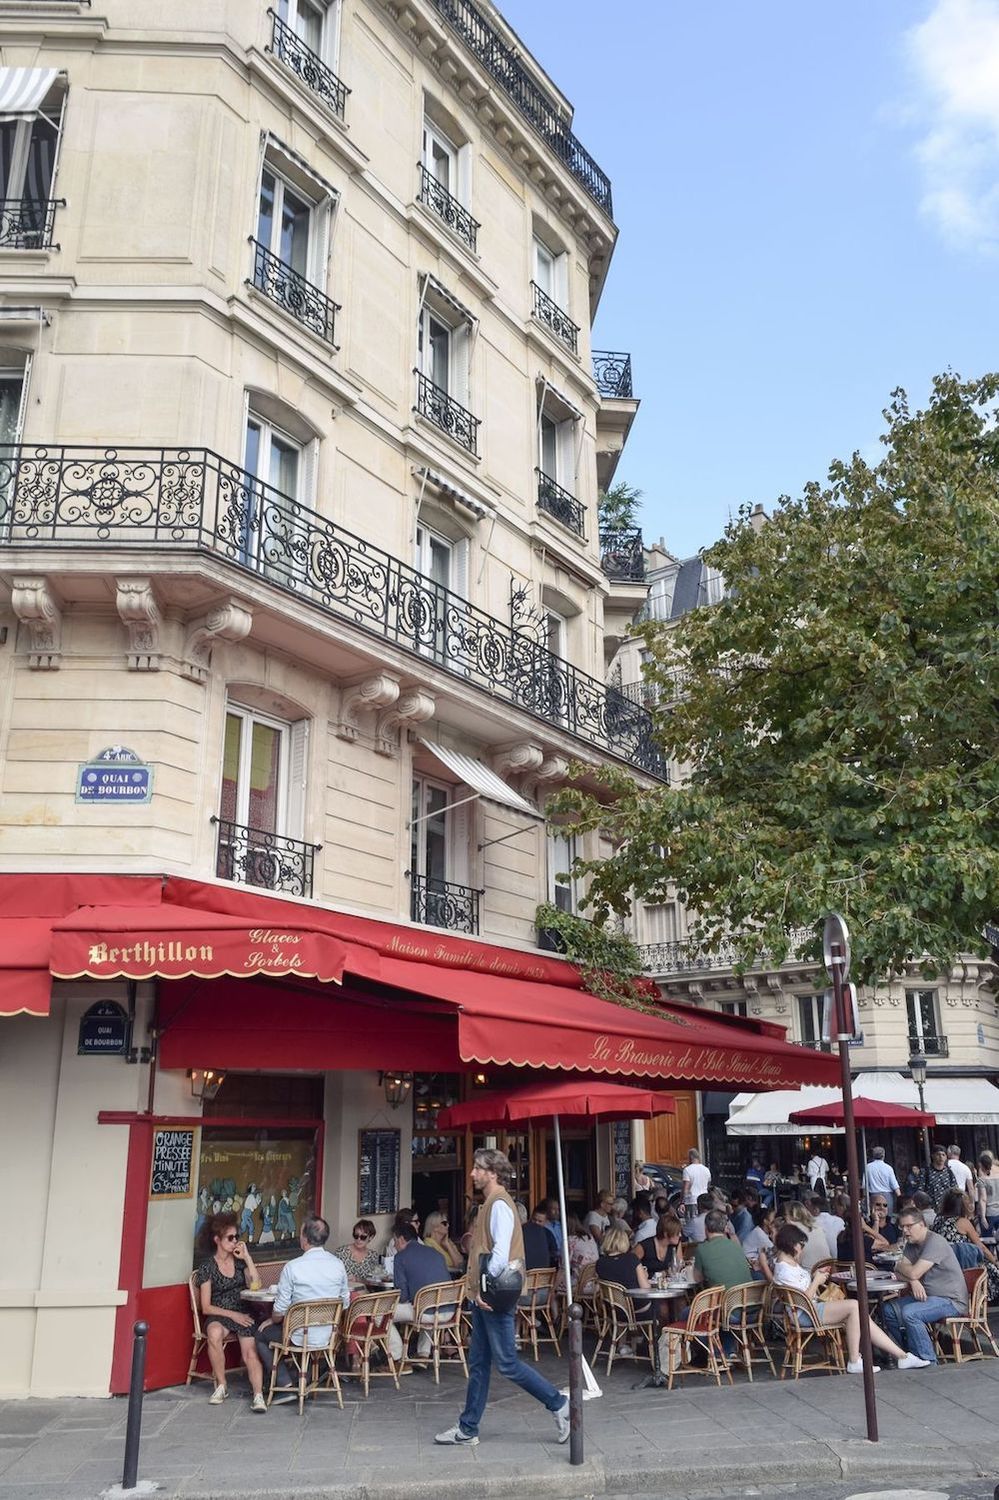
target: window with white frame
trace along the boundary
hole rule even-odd
[[[416,527],[415,564],[419,572],[430,581],[451,592],[467,596],[467,580],[469,544],[466,538],[455,539],[442,534],[420,520]]]
[[[479,421],[470,412],[469,373],[475,318],[434,278],[425,277],[422,285],[417,338],[417,411],[469,452],[476,455]]]
[[[906,991],[906,1003],[908,1027],[908,1037],[910,1049],[933,1055],[939,1052],[941,1040],[939,1023],[937,990],[931,989],[914,989]]]
[[[338,7],[335,0],[286,0],[277,0],[277,15],[314,54],[331,66],[335,66],[336,58]]]
[[[576,855],[574,838],[563,833],[556,832],[548,837],[548,879],[549,901],[561,912],[574,913],[576,905],[576,894],[575,881],[570,876]],[[559,876],[569,876],[569,880],[559,880]]]
[[[260,176],[253,246],[252,285],[301,324],[330,344],[335,344],[335,315],[339,308],[326,293],[330,238],[335,195],[333,189],[312,173],[305,164],[273,138],[267,138]]]
[[[281,406],[262,396],[248,398],[245,426],[244,467],[248,477],[248,500],[242,515],[241,561],[281,576],[289,582],[296,563],[295,535],[300,533],[307,523],[301,509],[313,507],[318,441],[293,435],[276,419]]]
[[[0,350],[0,446],[15,445],[22,441],[22,436],[31,361],[30,355],[26,354],[19,359],[6,351]]]
[[[460,793],[456,799],[453,787],[418,773],[413,779],[410,853],[411,919],[422,923],[470,933],[478,932],[480,893],[467,885],[471,834],[470,805]]]
[[[262,168],[257,223],[257,240],[270,254],[304,278],[316,284],[321,273],[314,222],[316,203],[308,198],[303,191],[290,183],[267,161]]]
[[[823,1037],[824,999],[820,993],[796,996],[799,1035],[799,1039],[803,1045],[826,1051],[832,1051],[832,1043]]]
[[[66,94],[65,77],[52,78],[51,69],[3,69],[2,95],[10,94],[9,112],[0,98],[0,197],[3,201],[0,223],[0,249],[44,248],[51,244],[54,206],[53,199]]]
[[[421,372],[439,390],[460,400],[459,391],[452,389],[453,379],[456,374],[456,362],[452,356],[452,348],[460,334],[460,330],[455,329],[438,313],[425,306],[422,311],[419,332],[419,365]],[[467,378],[462,393],[465,399],[462,404],[467,404]]]
[[[554,249],[536,234],[533,240],[533,279],[542,292],[563,310],[567,310],[568,295],[567,260],[565,254]]]
[[[642,910],[642,924],[645,935],[643,941],[649,944],[666,944],[676,941],[678,937],[678,923],[677,910],[675,902],[645,905]]]
[[[743,999],[741,1000],[735,1000],[719,1002],[719,1009],[721,1013],[743,1017],[748,1017],[749,1013],[749,1004],[748,1000]]]
[[[455,198],[460,198],[459,167],[459,147],[429,118],[425,116],[423,127],[423,166],[440,187]]]
[[[217,875],[221,878],[306,895],[301,855],[288,844],[301,842],[303,829],[308,720],[285,721],[230,700],[226,708],[218,821]],[[311,862],[307,881],[311,888]]]

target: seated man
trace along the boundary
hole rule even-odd
[[[699,1195],[696,1204],[696,1212],[695,1216],[684,1221],[683,1228],[683,1237],[691,1243],[702,1243],[706,1238],[705,1223],[705,1215],[715,1208],[715,1200],[712,1194],[707,1192]]]
[[[808,1195],[804,1200],[806,1208],[811,1212],[815,1221],[815,1225],[826,1238],[830,1256],[835,1258],[839,1256],[838,1242],[839,1238],[847,1227],[847,1220],[849,1213],[849,1202],[839,1195],[829,1200],[824,1200],[817,1195]]]
[[[546,1205],[544,1201],[537,1205],[529,1221],[525,1222],[522,1227],[525,1251],[525,1266],[526,1270],[547,1269],[557,1263],[558,1250],[553,1237],[549,1231]]]
[[[885,1324],[897,1341],[906,1341],[909,1352],[931,1363],[937,1363],[935,1348],[926,1330],[926,1325],[966,1313],[969,1301],[965,1278],[951,1245],[941,1236],[928,1228],[918,1207],[903,1209],[897,1219],[903,1235],[904,1250],[896,1268],[897,1277],[909,1283],[912,1295],[886,1301],[884,1305]]]
[[[394,1241],[393,1281],[400,1294],[400,1299],[393,1316],[393,1325],[388,1332],[388,1347],[393,1359],[400,1360],[404,1348],[396,1325],[413,1323],[415,1297],[425,1286],[438,1284],[448,1279],[439,1252],[421,1242],[414,1225],[406,1223],[398,1226]],[[421,1331],[417,1346],[417,1357],[425,1358],[431,1353],[431,1342],[428,1335]],[[461,1297],[460,1290],[455,1300],[460,1305]]]
[[[324,1249],[330,1234],[329,1224],[322,1217],[312,1216],[305,1219],[300,1234],[301,1256],[287,1262],[281,1273],[270,1317],[259,1325],[256,1332],[257,1348],[268,1382],[273,1364],[273,1345],[282,1341],[282,1324],[288,1309],[298,1303],[326,1299],[339,1299],[346,1310],[350,1295],[346,1270],[342,1261]],[[309,1347],[321,1347],[329,1341],[330,1326],[309,1327]],[[291,1379],[279,1380],[276,1388],[287,1393],[274,1398],[274,1405],[297,1400]],[[298,1330],[291,1340],[300,1347],[304,1342],[304,1330]]]
[[[739,1242],[728,1236],[728,1219],[724,1210],[713,1209],[705,1215],[706,1239],[698,1245],[693,1264],[694,1279],[701,1282],[707,1287],[720,1286],[727,1289],[750,1281],[752,1277],[747,1258]],[[721,1340],[724,1352],[729,1357],[735,1350],[735,1342],[731,1334],[723,1330]]]
[[[730,1195],[731,1217],[731,1223],[737,1237],[741,1241],[750,1233],[753,1227],[752,1209],[749,1199],[749,1195],[744,1189],[734,1189]]]
[[[634,1197],[632,1209],[633,1235],[633,1243],[637,1245],[647,1238],[654,1237],[656,1230],[656,1221],[652,1211],[651,1200],[647,1194],[639,1193]]]
[[[598,1195],[596,1207],[588,1212],[584,1221],[586,1227],[590,1229],[594,1239],[598,1244],[603,1234],[610,1226],[610,1215],[614,1200],[609,1190],[601,1190]]]

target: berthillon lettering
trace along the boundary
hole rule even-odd
[[[214,959],[214,946],[209,944],[185,944],[173,940],[154,942],[144,940],[122,947],[111,946],[103,942],[91,945],[88,950],[88,965],[95,966],[123,963],[149,966],[193,961],[210,962]]]

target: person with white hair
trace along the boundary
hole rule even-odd
[[[699,1152],[692,1147],[687,1154],[687,1163],[683,1170],[683,1199],[686,1210],[695,1207],[699,1196],[709,1190],[711,1182],[711,1172],[701,1161]]]
[[[868,1196],[876,1194],[884,1195],[887,1201],[889,1217],[893,1213],[895,1197],[901,1190],[892,1166],[886,1160],[885,1147],[876,1146],[872,1149],[870,1158],[865,1168],[865,1189]]]

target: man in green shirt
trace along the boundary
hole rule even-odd
[[[727,1215],[721,1210],[711,1210],[705,1217],[706,1239],[698,1246],[694,1259],[694,1278],[708,1287],[717,1286],[728,1288],[743,1284],[752,1279],[750,1267],[739,1242],[727,1237]],[[735,1338],[724,1328],[721,1334],[722,1349],[728,1358],[736,1352]]]

